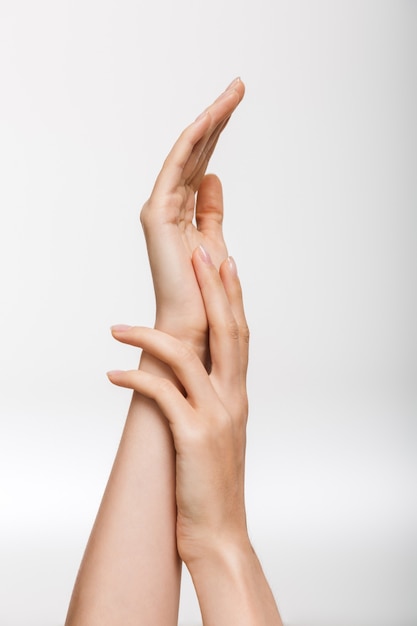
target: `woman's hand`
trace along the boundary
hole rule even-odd
[[[187,564],[224,545],[248,545],[244,498],[244,466],[247,412],[246,375],[248,355],[248,330],[244,314],[241,290],[235,264],[231,258],[225,260],[218,271],[205,250],[199,247],[191,257],[208,320],[212,368],[209,375],[196,353],[186,344],[161,331],[137,327],[112,327],[113,336],[120,341],[139,347],[171,367],[183,388],[182,392],[169,380],[142,371],[110,372],[108,377],[115,384],[132,389],[156,401],[167,419],[172,432],[176,454],[177,544],[180,556]]]
[[[207,342],[207,322],[203,303],[191,262],[192,251],[201,244],[209,251],[216,267],[228,256],[222,233],[223,207],[221,182],[215,175],[205,176],[207,166],[221,132],[244,95],[244,84],[237,78],[217,100],[182,133],[169,154],[157,179],[153,191],[141,211],[141,220],[146,240],[156,298],[156,327],[186,342],[198,351],[200,358],[205,359]]]

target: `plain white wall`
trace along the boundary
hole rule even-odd
[[[0,0],[0,308],[1,330],[0,373],[1,578],[0,623],[9,626],[55,626],[62,625],[73,581],[115,453],[130,395],[109,385],[104,374],[110,368],[136,366],[137,353],[112,341],[107,327],[116,322],[153,324],[153,294],[138,214],[167,151],[181,129],[238,74],[247,83],[247,95],[220,142],[210,170],[219,174],[225,187],[227,241],[240,269],[252,333],[247,497],[251,534],[288,625],[408,626],[417,623],[416,512],[416,214],[417,6],[415,2],[322,2],[159,0],[153,2],[102,0]],[[198,609],[186,575],[180,621],[198,622]]]

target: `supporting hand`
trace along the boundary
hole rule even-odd
[[[200,358],[205,358],[207,322],[203,303],[191,262],[192,251],[201,243],[209,251],[216,267],[228,256],[222,233],[223,208],[222,189],[219,179],[213,175],[205,176],[208,163],[221,133],[233,112],[243,98],[245,85],[237,78],[217,100],[182,133],[169,154],[157,179],[150,197],[142,208],[141,219],[146,239],[156,298],[156,327],[186,342],[198,351]]]
[[[140,393],[155,400],[168,420],[173,436],[176,455],[177,543],[180,557],[187,563],[202,552],[209,549],[213,541],[240,541],[247,538],[244,501],[244,467],[246,423],[247,417],[246,374],[248,351],[248,332],[244,314],[240,285],[234,262],[230,258],[223,262],[218,272],[207,253],[199,247],[193,255],[195,274],[200,285],[210,330],[210,353],[213,370],[208,374],[196,353],[185,344],[161,331],[137,327],[112,327],[113,336],[120,341],[140,347],[171,367],[184,389],[185,395],[171,381],[142,371],[116,372],[109,373],[110,380],[116,384],[134,389]]]

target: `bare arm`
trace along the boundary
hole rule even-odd
[[[155,404],[142,396],[134,394],[117,455],[85,553],[77,579],[67,617],[66,626],[122,626],[156,624],[171,626],[177,625],[180,577],[180,563],[177,552],[175,533],[176,508],[174,490],[174,461],[171,435]],[[143,366],[157,375],[167,373],[145,356]]]

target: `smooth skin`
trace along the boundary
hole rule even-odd
[[[112,328],[113,336],[120,341],[141,348],[169,366],[181,384],[181,390],[169,379],[138,371],[114,371],[107,374],[114,384],[133,389],[156,402],[165,416],[173,436],[176,458],[177,545],[180,556],[189,569],[198,595],[204,626],[283,626],[273,597],[258,560],[251,546],[247,531],[244,495],[245,446],[248,411],[246,384],[249,333],[244,313],[241,288],[234,261],[230,258],[223,262],[218,272],[205,248],[199,247],[193,254],[192,261],[204,304],[209,328],[209,347],[212,366],[208,374],[197,353],[186,344],[159,330],[136,327],[117,326]]]
[[[181,567],[176,541],[175,454],[170,427],[155,401],[134,392],[115,460],[75,584],[66,620],[66,626],[138,626],[151,624],[169,626],[177,625]],[[201,243],[208,249],[217,267],[228,256],[222,233],[223,205],[220,181],[214,176],[205,176],[206,168],[219,136],[244,94],[243,84],[238,78],[204,113],[183,132],[165,161],[150,197],[142,209],[141,220],[145,234],[156,297],[156,316],[155,327],[187,342],[203,361],[207,363],[207,319],[201,294],[191,263],[192,251]],[[167,365],[145,351],[141,357],[140,371],[167,378],[178,385],[175,375]]]
[[[208,250],[216,267],[227,257],[227,250],[222,231],[223,213],[223,200],[220,180],[214,175],[204,175],[220,135],[231,115],[244,96],[244,85],[238,77],[198,119],[184,131],[168,156],[154,186],[151,196],[142,208],[141,220],[146,240],[157,304],[155,327],[191,344],[203,358],[207,339],[207,322],[201,294],[197,284],[191,262],[192,251],[201,244]]]

